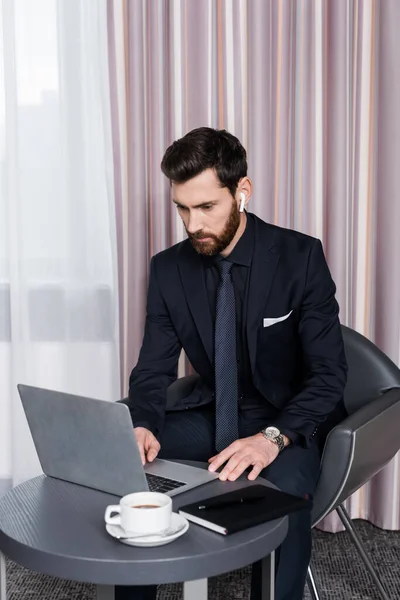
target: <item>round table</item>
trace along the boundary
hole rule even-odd
[[[274,598],[274,551],[282,542],[287,532],[287,516],[228,536],[224,536],[191,523],[189,529],[182,537],[167,545],[151,548],[130,547],[122,544],[107,534],[104,524],[104,513],[106,505],[118,503],[119,497],[42,475],[15,487],[0,499],[0,600],[6,600],[5,556],[19,564],[34,571],[58,577],[97,585],[97,598],[102,600],[114,598],[114,585],[145,585],[165,583],[184,582],[184,599],[207,599],[207,578],[241,568],[259,560],[263,560],[263,599]],[[214,481],[172,498],[175,512],[182,505],[246,486],[251,482],[242,479],[235,482]],[[258,479],[257,483],[271,485],[264,480]]]

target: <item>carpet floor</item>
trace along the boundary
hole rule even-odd
[[[313,564],[315,571],[315,576],[321,592],[321,600],[380,600],[377,592],[355,548],[346,532],[334,534],[314,531],[313,544]],[[7,565],[7,600],[93,600],[95,596],[95,586],[62,580],[34,573],[8,560]],[[357,530],[391,600],[400,600],[400,532],[383,531],[365,521],[355,520]],[[250,568],[246,568],[209,580],[209,600],[245,600],[249,599]],[[182,596],[182,585],[176,584],[159,587],[158,600],[179,600]],[[310,598],[307,590],[303,599]]]

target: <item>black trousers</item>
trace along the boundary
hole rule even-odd
[[[206,461],[216,453],[214,445],[214,407],[205,407],[167,414],[164,430],[160,441],[161,445],[159,458]],[[289,529],[286,538],[276,553],[276,600],[302,600],[308,566],[311,554],[311,516],[309,510],[303,510],[289,516]],[[282,490],[295,495],[312,498],[319,474],[320,460],[320,451],[316,442],[306,449],[298,445],[289,446],[281,452],[273,463],[260,474]],[[154,600],[156,596],[156,586],[116,586],[116,600]],[[247,414],[240,414],[239,434],[241,438],[253,435],[268,425],[263,414],[252,411]],[[252,600],[256,600],[260,597],[261,563],[255,563],[252,570]]]

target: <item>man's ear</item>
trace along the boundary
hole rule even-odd
[[[246,208],[251,197],[252,193],[252,183],[249,177],[247,176],[239,180],[238,186],[239,200],[239,209],[242,213],[245,207]],[[243,195],[244,197],[244,204],[243,201]],[[243,204],[243,209],[242,207]]]

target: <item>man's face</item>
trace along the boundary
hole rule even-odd
[[[172,183],[173,199],[176,204],[189,238],[195,250],[200,254],[211,256],[218,254],[228,247],[237,232],[240,222],[240,215],[237,202],[232,196],[227,188],[220,187],[219,181],[213,169],[207,169],[197,176],[182,184]]]

